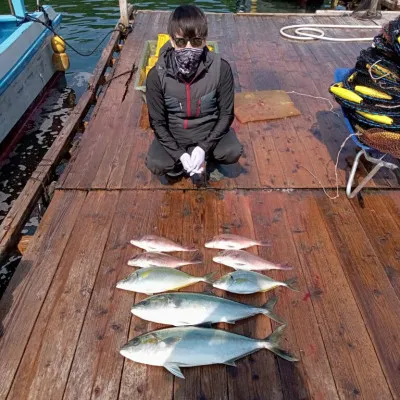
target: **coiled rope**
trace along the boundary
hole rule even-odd
[[[325,36],[325,32],[320,28],[331,29],[371,29],[378,30],[383,27],[379,25],[356,25],[312,24],[302,24],[300,25],[294,25],[286,26],[280,29],[280,34],[285,37],[289,39],[303,41],[308,41],[317,39],[321,40],[337,42],[367,41],[371,41],[375,38],[372,37],[365,38],[337,38],[333,37]],[[290,29],[295,30],[295,35],[285,32]]]

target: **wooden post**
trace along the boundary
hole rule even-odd
[[[120,12],[120,22],[126,26],[126,28],[129,24],[128,5],[127,0],[119,0]]]
[[[12,2],[11,0],[8,0],[9,5],[10,9],[10,13],[13,15],[15,15],[15,13]]]

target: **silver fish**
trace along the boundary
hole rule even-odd
[[[198,253],[194,259],[186,261],[170,255],[159,252],[146,252],[137,255],[133,258],[128,261],[128,265],[131,266],[143,268],[155,267],[159,267],[178,268],[182,266],[194,264],[201,264],[202,262],[201,257]]]
[[[147,235],[138,239],[134,239],[130,241],[131,244],[147,251],[152,252],[150,251],[157,252],[167,252],[184,251],[182,252],[191,251],[198,251],[193,247],[186,247],[181,245],[166,238],[154,235]]]
[[[215,272],[208,274],[203,277],[195,277],[178,270],[165,267],[149,267],[151,268],[140,269],[130,275],[126,278],[118,282],[116,286],[118,288],[141,293],[150,294],[179,289],[198,282],[206,282],[212,284],[211,279]]]
[[[197,327],[178,327],[163,329],[144,334],[131,340],[120,349],[120,354],[127,358],[136,362],[163,367],[176,376],[185,379],[179,367],[190,367],[215,364],[225,364],[231,366],[236,366],[235,361],[245,356],[253,353],[261,349],[267,349],[286,360],[291,361],[298,361],[294,356],[279,347],[279,342],[286,325],[282,325],[265,339],[254,339],[221,330]]]
[[[260,292],[264,292],[275,288],[279,286],[284,286],[295,291],[299,291],[294,286],[296,282],[296,277],[282,282],[273,280],[273,279],[265,275],[256,272],[240,270],[228,274],[222,277],[213,283],[214,287],[233,293],[242,294],[250,294]]]
[[[259,314],[263,314],[281,324],[286,323],[272,312],[277,301],[276,297],[272,298],[264,305],[260,307],[253,306],[237,302],[216,296],[199,293],[177,292],[156,295],[143,300],[133,306],[131,310],[133,314],[143,319],[154,322],[176,326],[197,325],[209,325],[214,323],[223,322],[234,324],[236,321]]]
[[[260,270],[258,271],[267,270],[291,270],[294,268],[285,264],[276,264],[266,260],[258,256],[248,252],[241,250],[227,250],[219,253],[217,256],[213,257],[213,261],[227,266],[235,269],[246,270]]]
[[[231,234],[222,234],[216,236],[210,241],[204,244],[206,248],[212,248],[226,250],[238,250],[248,248],[254,246],[271,246],[271,242],[264,242],[258,241],[240,236]]]

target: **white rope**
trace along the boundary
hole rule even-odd
[[[375,38],[372,37],[364,38],[337,38],[325,36],[325,32],[321,29],[317,29],[320,28],[345,29],[371,29],[378,30],[382,27],[378,25],[348,25],[310,24],[303,24],[299,25],[292,25],[281,28],[280,33],[283,36],[289,39],[304,41],[316,40],[317,39],[328,41],[340,42],[363,41],[371,41]],[[295,29],[295,35],[288,34],[285,31],[291,29]]]
[[[345,140],[342,143],[338,152],[334,170],[335,174],[336,195],[334,196],[330,196],[329,194],[318,177],[313,174],[309,169],[301,165],[300,167],[304,168],[306,170],[316,179],[323,190],[324,194],[330,199],[332,200],[336,199],[340,197],[339,192],[338,173],[338,169],[339,157],[345,145],[350,138],[354,136],[361,136],[361,134],[357,133],[356,133],[348,135]]]
[[[306,167],[302,165],[299,166],[304,169],[317,180],[322,189],[324,193],[330,200],[334,200],[340,197],[339,192],[339,185],[338,170],[339,158],[342,151],[345,145],[350,138],[354,136],[361,136],[359,132],[352,134],[348,135],[342,143],[338,152],[336,159],[335,168],[334,167],[335,178],[336,194],[335,196],[331,196],[323,185],[320,179]],[[332,110],[334,109],[333,105],[329,99],[323,97],[317,96],[301,93],[294,91],[286,91],[287,94],[295,94],[316,99],[319,99],[327,101],[331,107],[329,111],[335,115],[340,118],[340,115]]]
[[[324,100],[328,102],[330,106],[330,110],[329,111],[333,113],[335,115],[340,118],[340,115],[334,111],[334,107],[331,101],[328,99],[324,97],[316,96],[311,95],[297,92],[296,91],[292,91],[288,92],[288,91],[285,93],[290,94],[294,94],[307,97]]]

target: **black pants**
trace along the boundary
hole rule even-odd
[[[232,164],[238,161],[243,151],[243,147],[238,140],[236,135],[233,129],[230,129],[225,136],[223,136],[213,149],[210,150],[206,156],[206,160],[211,159],[221,164]],[[163,175],[168,172],[173,170],[176,164],[171,157],[157,139],[154,139],[149,149],[146,160],[146,165],[149,170],[156,175]],[[197,146],[193,145],[186,149],[189,154]]]

